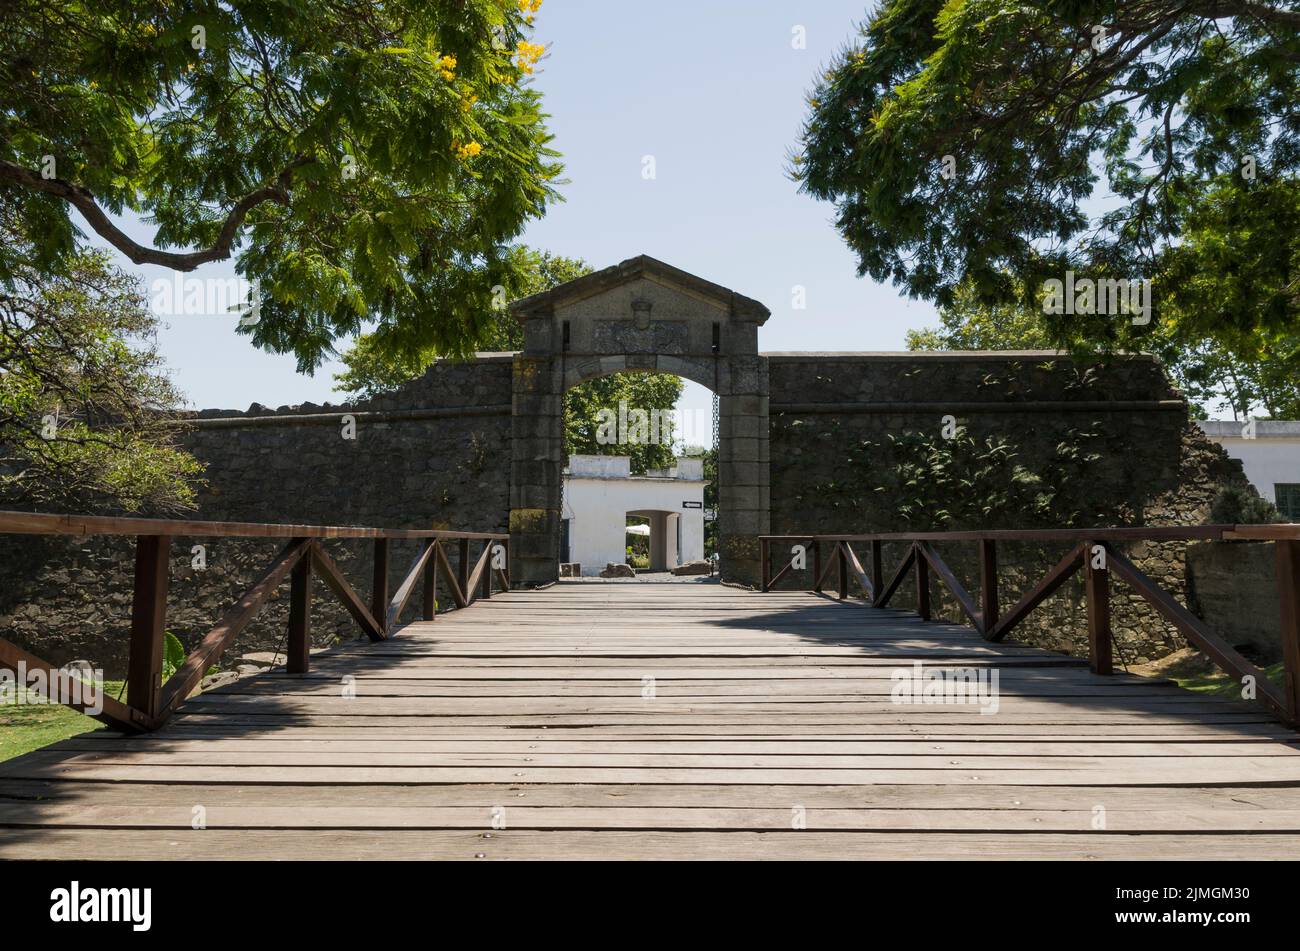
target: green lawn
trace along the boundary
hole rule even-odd
[[[1179,685],[1189,690],[1240,700],[1242,689],[1241,682],[1216,669],[1211,672],[1176,678]],[[1281,688],[1284,682],[1284,665],[1280,662],[1263,669],[1270,681]]]
[[[79,734],[103,728],[103,724],[70,708],[57,704],[13,703],[0,704],[0,761],[7,760]],[[109,696],[116,697],[122,688],[122,681],[106,681],[103,688]]]

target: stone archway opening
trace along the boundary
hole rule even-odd
[[[561,495],[559,577],[595,577],[604,570],[628,565],[641,573],[664,573],[689,562],[701,563],[716,550],[705,543],[714,539],[716,524],[716,475],[712,392],[671,374],[624,370],[574,384],[565,394],[565,463]]]
[[[754,583],[759,576],[757,536],[768,531],[768,382],[766,361],[757,352],[757,330],[770,314],[761,303],[648,257],[638,257],[512,304],[512,311],[525,327],[525,350],[515,357],[511,489],[512,577],[524,584],[546,584],[558,578],[562,528],[561,498],[564,462],[564,393],[590,379],[628,371],[673,374],[714,390],[719,402],[717,459],[719,520],[717,525],[719,564],[723,579]]]
[[[633,549],[637,560],[631,564],[635,569],[649,573],[665,573],[682,563],[681,540],[681,513],[664,510],[642,509],[626,513],[629,527],[629,547]],[[634,521],[643,525],[646,530],[643,537],[631,532]],[[644,538],[644,553],[640,552],[639,537]],[[638,563],[643,557],[644,565]]]

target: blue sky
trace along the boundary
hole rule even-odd
[[[868,0],[819,0],[815,3],[657,0],[546,0],[537,19],[536,39],[550,47],[537,78],[570,182],[561,188],[565,200],[527,230],[526,243],[603,267],[644,252],[764,302],[773,313],[759,340],[763,350],[902,350],[905,330],[934,323],[934,308],[856,275],[855,262],[832,226],[833,208],[799,194],[786,173],[788,152],[795,145],[812,82],[865,15]],[[292,357],[262,354],[233,332],[234,318],[174,317],[160,335],[160,346],[175,379],[195,407],[245,408],[254,401],[269,405],[337,401],[330,364],[311,377],[297,374]],[[709,392],[691,383],[682,405],[689,410],[708,406]],[[196,270],[196,277],[233,277],[229,263]],[[161,268],[129,266],[148,282],[172,276]],[[806,287],[806,310],[792,309],[792,288]],[[150,229],[135,221],[126,226],[137,239],[149,239]],[[643,157],[654,156],[656,178],[642,178]],[[795,28],[803,27],[807,49],[794,49]]]

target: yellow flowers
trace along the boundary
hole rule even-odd
[[[461,109],[463,113],[469,113],[478,100],[476,95],[470,94],[461,99]]]
[[[463,145],[453,145],[453,151],[456,155],[457,159],[463,162],[469,159],[478,156],[482,151],[482,145],[475,140]]]
[[[455,79],[455,71],[457,64],[456,56],[449,55],[441,55],[435,50],[429,48],[424,55],[431,63],[439,69],[440,74],[444,80],[449,82]],[[410,52],[402,48],[390,48],[384,52]]]
[[[516,64],[520,71],[526,74],[532,74],[537,62],[545,52],[545,45],[531,43],[521,40],[518,43],[516,52],[517,56]]]
[[[531,24],[534,16],[541,6],[543,0],[518,0],[518,5],[520,10],[525,16],[526,21]]]

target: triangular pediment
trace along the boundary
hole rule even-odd
[[[558,311],[578,306],[604,296],[616,298],[637,285],[648,283],[715,310],[728,317],[763,324],[771,313],[761,302],[648,256],[642,255],[571,281],[544,292],[513,302],[509,309],[521,320],[531,317],[552,316]]]

